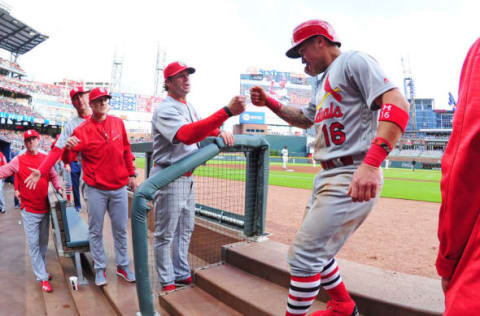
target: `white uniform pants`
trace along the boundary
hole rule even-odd
[[[351,165],[320,171],[315,177],[312,195],[309,203],[306,208],[303,222],[300,229],[297,233],[287,255],[287,260],[290,265],[292,275],[299,276],[310,276],[321,272],[323,267],[336,255],[346,241],[365,220],[380,195],[383,184],[383,176],[381,182],[382,186],[377,191],[377,197],[367,202],[353,202],[351,197],[347,195],[348,189],[354,173],[359,165]]]

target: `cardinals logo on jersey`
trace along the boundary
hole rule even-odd
[[[332,89],[331,84],[330,86],[329,76],[327,75],[324,86],[325,93],[320,102],[317,106],[316,110],[318,111],[321,108],[327,97],[331,95],[336,101],[340,102],[342,101],[342,97],[340,93],[340,88],[338,87]]]
[[[317,113],[315,119],[315,123],[319,123],[325,119],[333,118],[334,117],[339,118],[344,116],[339,106],[334,104],[334,102],[330,102],[330,106],[323,107],[323,104],[327,98],[330,94],[337,102],[342,102],[342,97],[340,93],[340,88],[338,87],[332,89],[329,79],[329,76],[327,75],[324,86],[325,93],[322,98],[321,102],[317,106],[316,111]]]

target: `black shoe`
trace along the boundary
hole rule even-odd
[[[1,214],[5,213],[5,209],[1,208],[0,209],[0,213],[3,213]]]

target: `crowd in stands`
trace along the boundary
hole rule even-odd
[[[5,140],[9,141],[11,145],[11,149],[15,154],[24,149],[23,131],[16,131],[10,130],[0,129],[0,136]],[[39,148],[45,152],[50,152],[50,147],[53,141],[52,137],[48,135],[40,135],[40,139]]]
[[[0,75],[0,88],[5,90],[12,91],[23,94],[30,95],[34,93],[39,94],[43,94],[53,96],[64,96],[66,89],[62,87],[51,84],[32,81],[20,80]]]
[[[130,136],[129,139],[130,143],[138,143],[147,142],[151,142],[153,141],[151,133],[147,135],[141,136]]]
[[[15,101],[15,99],[2,96],[0,96],[0,112],[29,116],[33,116],[34,118],[38,118],[43,119],[43,117],[39,114],[35,112],[29,107],[21,104]]]
[[[13,69],[14,69],[20,72],[25,73],[25,71],[16,63],[10,61],[1,57],[0,58],[0,67],[8,68]]]

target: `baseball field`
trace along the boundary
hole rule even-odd
[[[384,171],[384,187],[380,199],[367,219],[345,245],[337,256],[340,258],[389,270],[434,278],[438,278],[434,264],[438,249],[438,241],[436,234],[440,196],[440,171],[400,169],[388,169]],[[286,244],[291,244],[302,220],[305,206],[310,198],[314,176],[321,170],[319,166],[314,167],[310,164],[288,164],[287,170],[283,170],[281,163],[270,162],[270,167],[266,227],[270,239]],[[206,165],[198,167],[195,171],[196,178],[204,176],[222,179],[219,183],[197,186],[198,196],[202,196],[206,189],[208,194],[221,194],[222,198],[209,203],[224,202],[229,199],[225,194],[238,192],[237,184],[245,179],[245,162],[240,160],[236,161],[211,160]],[[139,175],[136,181],[140,184],[143,180],[144,159],[136,158]],[[220,193],[210,190],[209,185],[224,185],[230,179],[229,190],[222,189]]]
[[[382,192],[381,197],[394,198],[418,201],[437,202],[441,202],[440,187],[441,172],[438,170],[417,170],[413,171],[409,169],[390,168],[383,170],[384,178],[384,186]],[[315,175],[320,170],[320,166],[314,167],[310,164],[289,164],[286,170],[281,169],[281,163],[272,162],[270,165],[269,184],[277,186],[302,189],[311,189]],[[211,160],[204,166],[200,167],[195,170],[195,175],[200,176],[208,174],[211,177],[213,173],[215,177],[226,179],[245,180],[235,171],[236,167],[229,168],[230,161]],[[212,173],[213,168],[208,166],[213,165],[224,164],[226,172],[218,173],[219,172]],[[145,160],[137,157],[136,162],[137,168],[144,168],[145,164]],[[239,166],[239,162],[235,162],[235,166]]]

